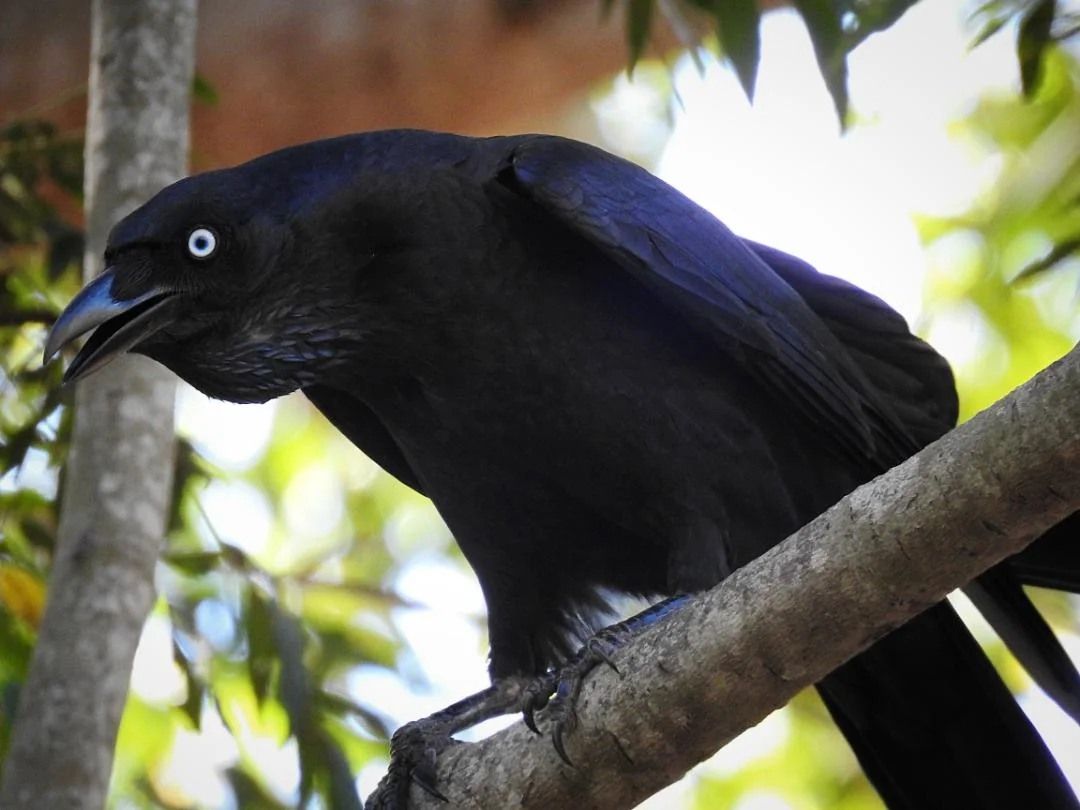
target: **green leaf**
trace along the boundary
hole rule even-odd
[[[646,47],[651,26],[651,21],[653,9],[653,0],[629,0],[627,8],[627,19],[629,54],[629,68],[631,72],[643,54]]]
[[[64,138],[58,135],[45,146],[44,156],[49,175],[59,187],[76,199],[81,199],[83,190],[84,146],[82,138]]]
[[[1017,46],[1018,57],[1020,64],[1021,82],[1024,96],[1029,99],[1033,97],[1039,85],[1042,73],[1043,54],[1052,40],[1051,30],[1055,14],[1056,0],[1038,0],[1024,16],[1019,28]]]
[[[833,100],[841,125],[845,126],[848,105],[846,50],[839,9],[830,0],[793,0],[793,4],[805,21],[812,41],[817,62],[827,88]]]
[[[231,767],[225,773],[236,800],[236,805],[247,810],[289,810],[290,805],[286,805],[276,800],[264,786],[250,774],[238,767]]]
[[[340,747],[330,735],[321,732],[319,736],[322,743],[322,756],[329,780],[329,806],[337,810],[364,810],[357,793],[355,784],[348,761]]]
[[[320,689],[315,695],[316,704],[321,709],[336,717],[349,715],[354,718],[373,736],[389,740],[393,730],[384,718],[372,710],[359,704],[346,696]]]
[[[1080,235],[1058,242],[1046,256],[1028,265],[1013,278],[1011,283],[1015,284],[1019,282],[1024,281],[1049,270],[1062,261],[1080,250]]]
[[[971,42],[970,47],[974,48],[980,45],[999,31],[1008,21],[1008,17],[1003,17],[989,19],[982,27]]]
[[[717,0],[714,5],[714,12],[717,22],[718,36],[722,50],[733,65],[741,85],[749,100],[753,101],[757,70],[760,58],[760,14],[757,0]]]
[[[85,247],[83,233],[78,230],[57,222],[45,228],[52,231],[47,249],[47,268],[49,281],[56,281],[68,267],[77,267],[81,261]]]
[[[218,551],[211,551],[207,552],[183,552],[164,555],[163,561],[171,567],[189,576],[196,576],[203,575],[216,569],[221,563],[223,555]]]
[[[857,2],[852,5],[853,11],[846,12],[850,18],[850,24],[842,26],[846,37],[845,49],[848,54],[859,44],[872,34],[889,28],[909,9],[914,5],[917,0],[875,0],[875,2],[861,3]]]
[[[275,602],[268,602],[274,644],[280,663],[280,675],[278,687],[278,698],[288,717],[292,731],[299,739],[311,722],[311,688],[309,675],[303,661],[304,645],[304,631],[296,617],[286,612]]]
[[[187,697],[180,709],[190,720],[194,729],[199,730],[201,726],[202,703],[205,692],[205,685],[192,669],[191,663],[174,638],[173,643],[173,658],[184,674],[187,688]]]
[[[213,86],[205,77],[200,74],[196,73],[193,79],[191,91],[193,100],[204,104],[213,105],[217,104],[219,100],[219,96],[216,90]]]
[[[277,658],[274,641],[273,624],[273,616],[269,601],[254,588],[249,591],[248,608],[246,618],[246,627],[249,651],[247,663],[253,690],[257,700],[260,705],[264,702],[268,694],[272,675]]]

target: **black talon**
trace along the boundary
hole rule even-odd
[[[561,722],[552,728],[552,741],[556,752],[562,761],[567,765],[575,769],[576,767],[566,752],[564,745],[563,738],[564,728]]]
[[[432,798],[448,804],[449,799],[437,786],[437,762],[440,754],[451,746],[463,744],[453,738],[453,734],[492,717],[533,708],[537,694],[543,691],[543,684],[535,686],[525,677],[510,677],[494,683],[490,688],[462,700],[428,717],[403,726],[392,736],[390,761],[388,772],[367,802],[367,810],[402,810],[408,806],[409,787],[414,783]]]
[[[448,803],[449,799],[427,778],[414,770],[411,776],[412,781],[417,785],[426,793],[437,800]]]
[[[537,677],[526,689],[522,705],[523,722],[535,735],[541,733],[536,722],[536,713],[544,709],[549,703],[552,689],[555,685],[556,673],[549,672]]]
[[[436,766],[438,753],[436,748],[428,746],[423,752],[421,761],[417,762],[410,773],[410,780],[416,784],[426,793],[434,798],[443,802],[448,802],[447,798],[436,786]],[[457,742],[449,737],[439,747],[449,747]]]
[[[612,670],[617,674],[621,676],[622,674],[613,659],[609,654],[606,648],[599,640],[594,638],[589,643],[589,649],[595,655]]]
[[[567,732],[573,731],[577,723],[575,705],[586,677],[599,663],[604,663],[622,678],[622,673],[613,659],[613,653],[644,629],[660,620],[685,602],[687,597],[681,596],[665,600],[626,620],[597,632],[557,671],[541,677],[530,687],[531,695],[523,710],[524,722],[534,733],[538,733],[534,713],[545,706],[551,728],[553,745],[560,759],[571,767],[576,767],[567,754],[564,739]],[[554,687],[554,698],[538,700],[539,691],[550,692],[550,687]]]
[[[523,721],[528,729],[535,734],[539,735],[541,733],[535,721],[535,714],[536,708],[532,705],[527,705],[523,711]]]

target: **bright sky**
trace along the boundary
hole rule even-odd
[[[683,106],[657,168],[660,175],[716,214],[737,232],[797,254],[827,272],[845,277],[880,295],[910,318],[918,313],[925,262],[910,215],[959,210],[995,177],[995,160],[949,134],[949,126],[982,90],[1018,86],[1012,37],[999,35],[970,53],[958,3],[920,2],[897,26],[867,42],[850,61],[851,101],[861,124],[842,137],[800,20],[791,12],[770,13],[764,20],[763,58],[754,108],[749,107],[731,72],[713,64],[701,76],[688,59],[677,67],[674,81]],[[402,611],[397,618],[412,647],[416,666],[436,682],[434,692],[411,691],[401,680],[373,668],[356,672],[350,684],[366,703],[376,705],[399,722],[427,713],[487,685],[481,638],[475,623],[466,618],[483,609],[475,579],[437,560],[425,559],[408,566],[397,584],[405,596],[431,605],[433,610]],[[210,459],[228,469],[243,469],[258,455],[269,433],[271,408],[214,404],[189,391],[181,397],[179,423]],[[269,533],[269,515],[260,495],[246,485],[224,482],[214,485],[202,500],[218,531],[236,541]],[[728,771],[783,742],[787,727],[783,714],[777,714],[726,748],[706,767]],[[188,779],[200,756],[205,760],[205,785],[186,785],[212,804],[223,794],[210,772],[230,757],[225,733],[211,729],[198,744],[187,739],[182,755]],[[1080,752],[1080,731],[1040,694],[1030,693],[1023,702],[1057,752]],[[620,80],[609,103],[632,112],[651,90]],[[647,803],[652,809],[685,807],[685,787],[675,786]],[[140,657],[134,680],[141,692],[156,680],[146,657]],[[760,793],[743,810],[789,807],[781,798]],[[296,783],[287,752],[278,752],[283,792]],[[376,765],[360,774],[361,789],[366,795],[381,774]],[[1080,785],[1080,756],[1061,757],[1075,785]],[[1075,653],[1080,652],[1080,638],[1065,639]]]
[[[764,52],[754,106],[750,106],[730,71],[713,64],[703,77],[688,63],[678,69],[676,86],[685,106],[657,169],[660,175],[724,220],[736,232],[803,257],[823,271],[850,279],[884,298],[909,318],[918,312],[924,260],[911,219],[911,213],[959,211],[994,177],[995,161],[948,134],[948,127],[983,89],[1016,87],[1016,61],[1010,41],[1000,36],[969,53],[957,4],[944,2],[919,3],[893,29],[868,41],[850,60],[851,107],[860,124],[841,137],[833,107],[815,66],[809,38],[795,12],[773,12],[764,21]]]

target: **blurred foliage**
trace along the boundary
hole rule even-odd
[[[463,564],[428,502],[379,472],[297,396],[274,405],[273,431],[257,454],[238,462],[216,459],[195,434],[180,441],[168,550],[158,569],[159,602],[146,626],[118,742],[110,802],[116,808],[239,807],[243,808],[356,807],[355,776],[384,762],[390,728],[407,718],[389,715],[368,687],[384,676],[423,690],[425,677],[404,631],[407,617],[427,609],[399,595],[398,585],[418,557]],[[934,267],[928,281],[923,329],[955,362],[965,416],[985,406],[1065,352],[1080,336],[1076,290],[1080,273],[1080,99],[1077,60],[1045,46],[1049,38],[1066,34],[1068,20],[1045,2],[1023,4],[996,0],[976,12],[983,38],[1016,19],[1030,102],[1013,96],[983,98],[955,129],[996,168],[994,181],[968,211],[919,220]],[[13,711],[40,617],[54,546],[62,462],[69,437],[70,394],[59,387],[61,365],[40,366],[45,327],[77,288],[82,241],[72,202],[81,190],[81,139],[41,121],[22,121],[0,130],[0,617],[0,757],[6,748]],[[808,691],[690,777],[688,806],[707,808],[773,797],[793,808],[856,810],[881,806],[816,697]],[[839,110],[844,110],[845,58],[853,43],[890,24],[911,3],[799,1],[795,5],[809,23],[818,58]],[[684,0],[669,6],[709,15],[745,89],[751,93],[757,64],[757,12],[754,4]],[[642,54],[655,0],[627,2],[632,55]],[[1027,687],[1026,676],[1000,646],[991,644],[991,655],[1013,688]],[[218,506],[221,493],[255,500],[239,524]],[[1043,600],[1055,625],[1077,630],[1067,600]],[[651,154],[658,136],[651,129],[637,134],[634,149]],[[212,102],[215,90],[204,83],[196,95]],[[461,656],[483,656],[479,633],[474,647]],[[638,101],[654,107],[663,91]],[[187,395],[187,410],[199,408],[196,395]],[[478,616],[457,617],[474,628]]]
[[[684,45],[695,50],[712,30],[720,53],[731,65],[749,99],[753,97],[760,53],[760,3],[752,0],[625,0],[627,40],[631,67],[645,54],[657,13],[663,12]],[[847,59],[850,53],[870,35],[890,28],[917,0],[791,0],[790,4],[800,14],[810,35],[820,72],[842,123],[848,122]],[[1056,0],[988,0],[974,13],[980,27],[974,43],[982,42],[1009,24],[1017,22],[1017,53],[1025,96],[1031,97],[1038,89],[1045,54],[1055,41],[1064,40],[1080,31],[1080,21],[1074,12],[1060,10]],[[602,0],[606,13],[612,10],[617,0]]]
[[[180,508],[158,576],[161,598],[156,618],[169,633],[175,691],[161,692],[162,660],[136,668],[131,702],[122,724],[112,793],[123,806],[188,807],[220,802],[247,808],[324,807],[359,808],[353,774],[386,753],[386,741],[399,718],[388,717],[353,687],[351,675],[360,667],[394,672],[404,643],[393,613],[417,608],[387,588],[402,564],[393,553],[401,520],[410,511],[427,508],[424,500],[377,470],[297,396],[278,403],[273,433],[259,457],[239,474],[213,470],[191,445],[184,445],[188,471],[179,498]],[[272,529],[262,537],[254,524],[231,529],[237,536],[227,536],[217,528],[207,486],[251,485],[264,495]],[[311,508],[335,513],[340,506],[340,518],[301,545],[288,531],[290,510]],[[147,753],[144,741],[164,739],[216,748],[218,771],[206,755],[188,757],[188,773],[177,774],[179,743]],[[296,501],[296,489],[316,465],[347,486],[320,493],[313,502]],[[444,531],[414,541],[444,550],[450,541]]]
[[[60,215],[56,202],[81,192],[81,138],[59,132],[48,122],[33,120],[9,124],[0,130],[0,443],[0,756],[6,751],[19,685],[24,679],[43,602],[54,542],[57,518],[55,469],[64,455],[69,420],[61,406],[60,368],[41,368],[40,355],[45,327],[80,285],[76,268],[82,252],[81,233]]]
[[[921,218],[918,225],[933,265],[925,296],[923,329],[948,353],[958,376],[963,418],[979,411],[1071,349],[1080,335],[1080,124],[1080,72],[1076,59],[1056,50],[1046,61],[1045,79],[1036,95],[1028,102],[1006,95],[981,99],[966,119],[956,125],[956,134],[984,155],[996,177],[970,209],[951,216]]]
[[[204,805],[204,797],[190,795],[171,769],[178,746],[198,740],[207,724],[232,742],[221,774],[194,774],[206,792],[243,807],[359,806],[352,774],[385,751],[392,720],[349,692],[347,674],[360,664],[392,670],[402,643],[390,611],[409,606],[382,587],[397,564],[382,533],[404,509],[422,509],[423,500],[380,473],[298,399],[280,406],[275,440],[243,478],[262,490],[284,496],[293,480],[314,465],[340,459],[335,473],[353,485],[344,494],[346,510],[330,541],[286,553],[282,497],[269,500],[278,535],[261,558],[216,535],[199,504],[209,478],[222,479],[187,441],[180,440],[168,551],[158,569],[159,605],[147,628],[166,628],[171,654],[141,666],[152,682],[140,690],[138,674],[122,723],[112,784],[113,804],[125,807],[187,807]],[[82,180],[82,142],[42,121],[22,121],[0,131],[0,453],[0,754],[6,752],[19,686],[24,679],[43,606],[56,535],[62,460],[69,444],[70,391],[60,387],[61,363],[42,367],[40,356],[46,327],[80,286],[82,234],[60,211],[76,211]],[[283,795],[281,775],[267,770],[258,746],[284,746],[290,739],[296,750],[296,784]]]

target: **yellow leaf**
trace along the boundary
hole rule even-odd
[[[44,583],[33,574],[25,569],[9,564],[0,564],[0,601],[7,609],[12,614],[36,629],[40,622],[44,607],[46,589]]]

